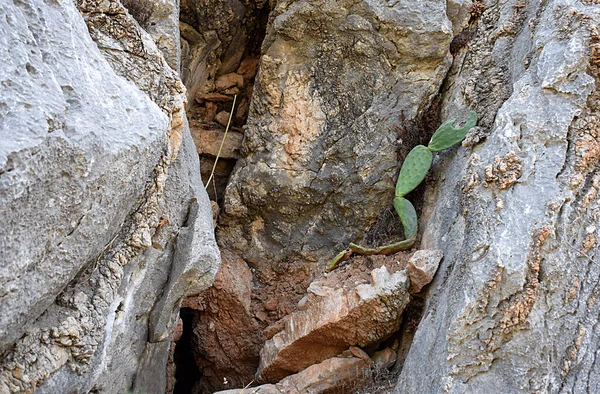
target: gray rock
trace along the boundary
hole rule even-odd
[[[0,285],[0,334],[3,356],[0,366],[0,393],[34,391],[42,393],[103,391],[124,393],[135,385],[142,391],[155,392],[165,385],[165,369],[170,341],[149,343],[150,315],[164,337],[176,315],[180,299],[209,285],[218,268],[219,256],[214,240],[210,204],[199,182],[199,163],[183,112],[184,88],[147,33],[140,29],[118,1],[78,1],[79,12],[70,1],[52,3],[37,1],[0,5],[4,17],[0,20],[0,31],[5,40],[0,49],[3,55],[0,130],[0,216],[3,221]],[[171,272],[172,265],[189,282],[186,287]],[[189,220],[192,204],[197,204],[196,215]],[[196,258],[181,260],[191,249]],[[180,232],[193,235],[179,239],[174,242]]]
[[[262,264],[294,260],[326,262],[351,241],[358,241],[374,222],[382,207],[391,206],[394,178],[399,168],[398,152],[405,148],[396,131],[401,113],[410,121],[429,104],[449,66],[449,46],[452,35],[452,26],[445,13],[445,1],[431,0],[392,3],[370,0],[353,1],[339,0],[318,2],[304,1],[278,1],[270,17],[246,129],[243,155],[232,175],[226,194],[219,235],[220,242],[259,268]]]
[[[0,345],[3,350],[21,336],[33,321],[54,302],[57,296],[82,268],[93,261],[113,238],[139,202],[145,186],[159,162],[168,120],[150,100],[132,84],[114,74],[93,43],[77,10],[71,5],[55,8],[41,5],[35,13],[31,6],[1,5],[4,17],[0,25],[6,43],[1,46],[3,65],[0,77],[2,81],[0,130],[2,143],[0,147],[0,213],[3,224],[0,284]],[[111,110],[99,111],[99,106],[110,100]]]
[[[485,4],[489,7],[483,14],[470,44],[456,57],[444,94],[443,117],[460,115],[473,106],[482,117],[481,126],[490,130],[486,141],[469,149],[465,148],[440,156],[433,165],[434,179],[427,192],[421,222],[426,224],[421,247],[441,249],[446,256],[431,286],[425,312],[405,363],[395,392],[402,393],[446,393],[599,392],[600,372],[595,361],[600,340],[597,327],[599,266],[597,240],[598,199],[597,148],[600,94],[599,62],[590,56],[598,45],[596,21],[600,20],[600,5],[567,0],[553,0],[543,5],[532,1]],[[517,162],[521,168],[519,176],[510,173]]]
[[[153,12],[147,24],[142,27],[151,35],[169,65],[175,72],[179,73],[181,66],[181,50],[179,26],[179,15],[180,13],[179,0],[145,0],[144,3],[148,3],[152,5]]]

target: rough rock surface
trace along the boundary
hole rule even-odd
[[[391,273],[383,266],[370,272],[370,284],[356,278],[351,278],[343,286],[336,288],[327,286],[327,280],[315,281],[307,288],[312,295],[305,307],[287,317],[282,331],[276,334],[266,342],[260,354],[261,358],[257,376],[257,381],[276,382],[287,376],[342,352],[350,346],[365,346],[376,342],[398,330],[402,313],[410,298],[408,291],[409,283],[405,268]]]
[[[252,381],[259,362],[259,353],[263,342],[262,333],[250,310],[252,282],[252,274],[245,262],[229,252],[223,251],[221,268],[216,277],[213,286],[198,296],[185,299],[183,306],[196,310],[192,326],[192,341],[196,363],[202,370],[202,377],[196,388],[196,392],[212,392],[231,387],[243,387]],[[223,384],[226,379],[227,385]]]
[[[449,48],[452,37],[452,25],[445,12],[446,2],[441,0],[403,1],[391,2],[374,0],[334,0],[322,1],[303,0],[299,1],[278,1],[270,16],[245,134],[244,157],[238,163],[227,188],[218,241],[260,268],[260,264],[293,260],[314,261],[331,257],[351,240],[359,239],[373,222],[384,204],[391,204],[394,176],[399,168],[398,151],[410,136],[399,136],[395,128],[401,115],[410,121],[426,107],[437,92],[450,64]]]
[[[79,11],[71,1],[35,1],[0,3],[3,68],[0,72],[0,140],[0,195],[2,228],[0,266],[0,348],[4,353],[0,366],[0,392],[87,392],[95,390],[108,392],[149,391],[164,386],[169,343],[167,334],[176,316],[180,298],[209,286],[218,268],[219,253],[215,245],[208,200],[202,189],[193,186],[199,177],[197,156],[183,115],[184,90],[147,33],[143,32],[117,1],[78,1]],[[187,286],[192,279],[197,286]]]
[[[179,17],[180,11],[179,4],[179,0],[121,0],[121,2],[138,23],[142,26],[144,30],[150,34],[169,65],[175,72],[179,73],[181,65],[181,50],[179,24]]]
[[[240,65],[245,54],[252,54],[260,48],[262,34],[258,31],[261,23],[261,13],[268,10],[268,3],[264,0],[243,1],[237,0],[181,0],[181,8],[180,25],[182,41],[182,79],[188,91],[188,105],[192,106],[194,97],[214,91],[216,81],[219,77],[236,71]],[[246,74],[247,79],[252,79],[254,75]]]
[[[338,392],[345,392],[352,386],[357,387],[363,382],[369,379],[372,375],[371,365],[360,358],[352,357],[333,357],[322,362],[311,366],[296,374],[288,376],[276,384],[268,384],[250,388],[221,391],[215,394],[296,394],[312,393],[316,394]]]
[[[600,270],[598,248],[600,205],[599,145],[600,115],[600,5],[592,1],[554,0],[544,2],[512,1],[486,2],[468,45],[458,52],[443,97],[443,116],[459,115],[472,106],[479,114],[488,138],[475,145],[437,158],[424,207],[422,247],[442,250],[445,257],[430,288],[425,314],[417,331],[397,386],[397,393],[479,393],[490,392],[591,393],[600,391],[600,368],[597,359],[600,337],[598,325]]]
[[[180,13],[179,0],[145,0],[146,3],[151,3],[153,7],[152,15],[148,24],[144,28],[153,38],[158,48],[171,68],[179,75],[181,67],[181,50],[179,24],[179,17]]]
[[[418,250],[411,257],[408,262],[408,274],[411,284],[411,290],[414,294],[420,292],[423,287],[431,282],[436,272],[443,257],[443,252],[439,250]]]

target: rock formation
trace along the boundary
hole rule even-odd
[[[555,0],[547,2],[517,1],[477,3],[476,15],[480,17],[465,34],[470,37],[456,53],[443,95],[442,117],[448,117],[472,106],[480,115],[480,129],[466,147],[436,160],[436,172],[426,194],[422,220],[424,227],[421,247],[441,249],[445,256],[429,293],[425,313],[417,331],[397,386],[397,393],[570,392],[597,392],[599,372],[595,358],[600,345],[596,321],[600,308],[597,301],[599,270],[598,258],[598,216],[600,101],[600,38],[598,28],[600,5],[586,1]]]
[[[252,274],[246,263],[226,250],[223,254],[222,266],[212,287],[196,297],[190,297],[185,300],[183,306],[194,310],[195,317],[192,322],[192,343],[196,364],[202,369],[202,378],[195,392],[214,392],[229,387],[243,387],[253,380],[259,361],[259,353],[263,343],[262,333],[251,312]],[[228,385],[223,385],[224,379]]]
[[[144,32],[118,1],[77,1],[78,10],[72,1],[47,2],[34,0],[29,2],[2,2],[0,28],[4,40],[0,48],[2,55],[0,119],[0,213],[3,223],[0,286],[0,348],[3,355],[0,364],[0,392],[104,392],[149,391],[165,385],[165,368],[169,347],[169,334],[183,296],[197,293],[210,285],[218,268],[219,254],[214,241],[210,204],[200,183],[197,158],[184,114],[185,91],[175,72],[167,64],[150,36]]]
[[[398,135],[399,118],[410,121],[427,108],[438,91],[452,58],[448,51],[452,35],[452,24],[444,11],[446,1],[430,0],[390,5],[382,1],[302,1],[278,1],[270,16],[245,133],[242,158],[238,163],[227,188],[218,239],[221,245],[230,248],[251,264],[259,267],[267,262],[298,261],[324,262],[350,241],[360,240],[386,204],[391,200],[394,178],[398,169],[398,153],[420,136]]]
[[[257,373],[258,380],[274,383],[289,375],[300,371],[312,365],[339,354],[351,346],[366,346],[385,338],[398,330],[402,313],[410,299],[408,291],[409,282],[406,270],[400,270],[391,274],[386,267],[382,267],[372,270],[370,283],[364,283],[351,275],[347,284],[339,283],[337,288],[330,287],[325,283],[313,282],[308,290],[316,295],[303,310],[291,314],[286,320],[282,331],[276,334],[266,342],[261,352],[261,361]]]

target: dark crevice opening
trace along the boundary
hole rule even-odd
[[[174,355],[174,361],[176,368],[175,377],[176,381],[173,394],[187,394],[192,393],[194,387],[200,379],[202,375],[200,370],[197,365],[195,360],[192,341],[192,335],[194,314],[194,310],[189,308],[181,308],[180,313],[180,317],[183,323],[183,329],[181,337],[176,343]]]

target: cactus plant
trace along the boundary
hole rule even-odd
[[[471,110],[464,125],[458,129],[454,127],[455,119],[451,119],[445,122],[436,130],[427,147],[419,144],[409,152],[402,166],[397,180],[393,204],[402,222],[406,239],[396,243],[376,248],[366,248],[350,242],[349,248],[337,254],[326,268],[326,272],[333,270],[339,263],[350,258],[353,253],[365,255],[382,254],[386,255],[409,249],[413,246],[416,240],[418,227],[416,211],[411,203],[403,197],[417,187],[424,179],[431,166],[433,158],[433,153],[449,148],[459,143],[465,138],[467,133],[477,123],[477,114]]]
[[[460,128],[454,128],[453,126],[456,119],[451,119],[443,123],[433,135],[428,145],[428,149],[435,152],[447,149],[462,141],[466,136],[467,132],[477,123],[477,115],[474,111],[470,111],[464,126]]]

